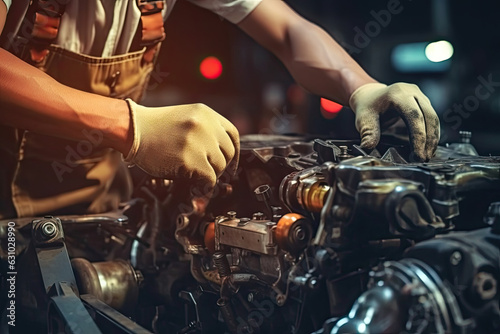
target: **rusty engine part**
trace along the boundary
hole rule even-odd
[[[92,263],[85,259],[81,258],[73,258],[71,263],[75,276],[78,288],[81,294],[90,294],[118,311],[128,314],[132,311],[137,302],[139,291],[139,286],[142,281],[142,274],[136,270],[127,262],[123,260],[117,260]]]

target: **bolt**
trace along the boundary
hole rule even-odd
[[[454,251],[456,252],[453,252],[450,258],[450,262],[453,266],[457,266],[461,261],[462,260],[462,256],[460,252],[458,251]]]
[[[141,271],[137,270],[134,270],[136,281],[138,286],[141,285],[144,280],[144,277]]]
[[[254,297],[253,293],[249,293],[247,297],[248,302],[253,302],[254,298]]]
[[[276,302],[278,306],[283,306],[286,300],[286,299],[285,295],[281,294],[278,294],[276,297]]]
[[[311,289],[315,289],[318,285],[318,281],[317,278],[314,277],[310,279],[308,284]]]
[[[48,221],[48,222],[43,223],[42,228],[41,226],[42,234],[47,238],[51,238],[56,235],[57,231],[57,227],[56,226],[52,221]]]
[[[238,226],[245,226],[250,220],[251,219],[247,217],[243,217],[243,219],[242,217],[238,223]]]
[[[253,215],[252,219],[255,220],[263,220],[264,218],[264,214],[261,212],[255,212]]]
[[[289,253],[285,253],[284,258],[286,261],[290,262],[294,262],[295,258],[290,254]]]

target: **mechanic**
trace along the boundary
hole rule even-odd
[[[183,180],[189,184],[214,186],[217,178],[227,168],[235,168],[239,153],[238,131],[229,121],[204,104],[197,104],[150,108],[138,104],[151,72],[161,43],[165,35],[163,25],[176,0],[153,1],[43,0],[25,1],[1,0],[0,5],[1,48],[0,53],[0,218],[33,216],[48,213],[56,214],[95,213],[111,210],[131,195],[131,183],[124,160],[129,165],[134,164],[155,177]],[[408,128],[415,160],[428,160],[434,155],[439,138],[439,120],[428,99],[414,84],[398,83],[387,86],[373,79],[323,30],[295,13],[285,2],[278,0],[189,0],[195,4],[208,9],[237,25],[259,43],[271,51],[283,62],[299,84],[313,93],[351,107],[356,115],[356,126],[361,135],[363,148],[373,148],[379,141],[381,124],[400,115]]]

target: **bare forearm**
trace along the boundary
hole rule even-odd
[[[280,57],[283,62],[297,82],[314,94],[348,105],[349,98],[356,89],[364,84],[376,81],[367,74],[324,30],[313,24],[303,20],[290,25],[287,35],[287,42],[289,46]]]
[[[322,29],[301,17],[296,13],[281,0],[265,0],[248,16],[238,26],[261,44],[275,54],[282,61],[299,84],[314,94],[331,99],[343,104],[347,105],[352,92],[365,83],[377,82],[372,78]]]
[[[362,137],[362,147],[372,149],[378,144],[380,137],[380,115],[384,114],[391,118],[400,115],[409,128],[411,144],[417,160],[428,160],[434,155],[439,139],[439,120],[428,98],[414,85],[399,83],[388,86],[378,83],[365,72],[324,30],[302,18],[281,0],[263,0],[252,12],[238,24],[240,28],[280,58],[298,82],[311,92],[351,107],[356,114],[356,126]],[[387,114],[391,110],[393,115]]]
[[[24,129],[43,134],[74,140],[85,139],[83,130],[95,129],[102,132],[104,139],[103,145],[114,148],[126,153],[131,144],[131,139],[129,133],[129,113],[126,101],[108,98],[84,92],[70,88],[59,83],[41,71],[25,63],[3,49],[0,50],[0,123],[14,127]]]

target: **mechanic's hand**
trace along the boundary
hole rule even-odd
[[[146,172],[156,177],[171,179],[182,179],[187,181],[192,185],[212,188],[216,183],[217,178],[221,175],[231,161],[236,160],[230,165],[235,173],[239,156],[239,133],[233,124],[210,108],[202,104],[195,104],[154,108],[150,108],[139,105],[127,98],[131,113],[134,135],[133,144],[124,161],[135,164]]]
[[[351,95],[349,103],[356,115],[356,127],[361,136],[361,147],[369,149],[373,149],[378,143],[380,139],[380,123],[384,124],[391,119],[395,119],[399,114],[408,128],[412,149],[418,160],[426,161],[434,156],[440,136],[440,126],[439,119],[429,100],[416,85],[404,83],[396,83],[389,86],[379,83],[369,83],[360,87]]]

